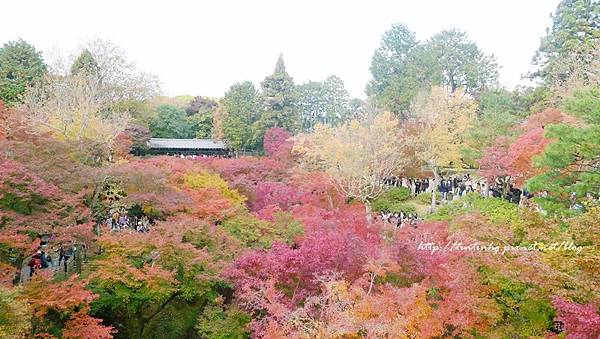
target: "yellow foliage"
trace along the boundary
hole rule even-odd
[[[600,233],[600,207],[591,207],[587,212],[568,221],[569,226],[568,231],[548,241],[540,253],[540,261],[550,266],[551,270],[547,272],[536,271],[541,285],[550,290],[555,290],[555,293],[568,298],[586,301],[600,299],[600,284],[589,284],[590,281],[600,281]],[[559,247],[570,243],[573,247]],[[560,246],[551,247],[553,243]],[[564,286],[570,286],[566,290]]]
[[[41,88],[33,88],[28,91],[25,99],[25,103],[27,107],[26,116],[34,128],[50,132],[58,139],[76,141],[89,140],[101,144],[112,146],[116,138],[128,125],[130,118],[126,111],[116,111],[108,109],[109,99],[104,97],[99,81],[95,78],[83,75],[74,75],[63,77],[47,77],[48,85]]]
[[[25,337],[27,333],[31,331],[31,324],[29,320],[30,309],[28,304],[24,301],[19,299],[18,289],[10,289],[0,286],[0,338],[18,338]]]
[[[185,186],[192,189],[214,189],[220,192],[222,196],[230,200],[234,203],[240,205],[244,204],[246,197],[242,195],[237,191],[229,188],[228,183],[218,175],[207,172],[187,172],[183,177]]]
[[[406,159],[403,155],[404,143],[399,126],[399,121],[392,113],[387,112],[369,116],[360,121],[353,120],[337,127],[318,124],[312,134],[299,136],[293,152],[301,155],[305,168],[322,170],[329,174],[340,191],[348,196],[357,198],[364,202],[377,196],[382,190],[382,180],[389,177],[407,165]]]
[[[472,124],[477,108],[477,103],[460,90],[453,93],[449,93],[441,87],[433,87],[429,96],[417,101],[414,108],[422,128],[421,133],[418,134],[416,142],[418,150],[417,154],[423,161],[432,167],[442,167],[449,166],[458,167],[462,166],[460,150],[464,145],[466,132]]]
[[[223,104],[219,102],[217,108],[213,114],[213,119],[212,138],[216,140],[221,140],[225,139],[223,128],[223,124],[228,114]]]

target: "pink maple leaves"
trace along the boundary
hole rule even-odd
[[[264,136],[264,140],[263,144],[265,152],[269,157],[280,159],[284,159],[289,157],[293,146],[293,141],[291,140],[292,134],[286,130],[278,127],[274,127],[267,130]]]
[[[568,301],[559,297],[555,297],[552,301],[554,306],[557,311],[557,320],[564,322],[564,328],[567,334],[567,338],[572,339],[577,339],[596,338],[600,337],[600,317],[596,306],[592,304],[583,305],[573,302]]]
[[[40,177],[28,170],[23,166],[14,161],[4,158],[0,158],[0,200],[8,194],[13,194],[20,198],[31,199],[31,195],[37,195],[44,198],[50,198],[58,193],[58,188],[55,186],[44,181]]]

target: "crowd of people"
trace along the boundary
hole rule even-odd
[[[512,203],[522,206],[528,206],[543,214],[545,212],[541,205],[531,199],[535,197],[546,198],[549,196],[548,190],[534,193],[528,192],[526,188],[519,189],[510,177],[500,177],[491,182],[481,177],[474,178],[469,174],[462,174],[460,175],[442,176],[438,182],[437,189],[441,197],[439,203],[447,203],[454,200],[459,199],[469,193],[473,192],[487,198],[502,198]],[[393,177],[384,181],[385,188],[400,187],[404,187],[410,190],[412,196],[414,197],[425,192],[431,193],[435,180],[432,178],[413,178]],[[570,209],[575,210],[580,210],[584,209],[584,201],[592,201],[599,202],[600,198],[595,198],[593,194],[588,193],[584,196],[578,196],[576,192],[572,192],[570,196]],[[386,214],[380,214],[384,220],[390,220],[397,225],[405,225],[407,222],[398,222],[399,217],[401,221],[411,217],[401,216],[395,216],[392,218]],[[415,221],[419,218],[413,218]],[[432,212],[431,208],[428,213]]]
[[[62,261],[63,265],[64,271],[66,274],[68,269],[67,265],[70,259],[75,257],[75,256],[80,249],[74,244],[70,242],[66,245],[61,245],[57,250],[59,257],[57,265],[60,267]],[[81,250],[85,249],[84,245],[81,245]]]
[[[209,154],[211,155],[203,154],[198,155],[194,154],[190,154],[172,153],[168,153],[165,155],[170,156],[172,156],[184,159],[188,159],[207,158],[229,158],[232,156],[225,154]]]
[[[475,192],[485,197],[500,197],[504,196],[508,201],[518,204],[523,196],[530,199],[532,195],[525,191],[520,190],[507,180],[499,178],[493,183],[489,184],[485,178],[473,178],[469,173],[464,175],[448,176],[441,177],[437,186],[437,190],[440,194],[442,202],[452,201],[472,192]],[[425,192],[430,192],[435,182],[433,178],[404,178],[393,177],[384,181],[387,188],[396,187],[404,187],[410,189],[413,197]]]
[[[71,258],[74,258],[78,251],[85,251],[85,245],[76,246],[71,240],[67,245],[61,245],[53,252],[56,252],[58,256],[58,261],[55,262],[53,257],[47,249],[40,247],[30,259],[27,264],[29,268],[29,277],[32,277],[34,273],[44,269],[56,269],[61,268],[61,263],[66,274],[68,270],[68,263]]]
[[[28,263],[29,270],[29,277],[32,277],[34,273],[40,270],[48,268],[53,266],[52,257],[47,253],[43,250],[38,250],[30,259]]]
[[[395,213],[389,212],[382,212],[380,216],[383,221],[387,223],[391,224],[397,228],[401,228],[406,226],[410,226],[416,228],[418,221],[421,220],[416,213],[409,213],[399,212]]]
[[[516,187],[510,182],[509,178],[499,178],[494,182],[490,184],[485,178],[474,178],[469,174],[463,174],[452,176],[442,176],[438,182],[437,189],[441,198],[439,202],[444,203],[459,199],[467,194],[474,192],[484,197],[503,197],[508,201],[517,204],[529,201],[534,195],[525,190],[521,190]],[[431,193],[435,182],[434,178],[417,178],[393,177],[384,181],[385,188],[402,187],[409,189],[413,198],[423,193]],[[389,223],[399,228],[409,225],[415,227],[420,219],[416,213],[409,213],[389,211],[384,211],[378,215],[384,222]],[[433,212],[430,208],[428,213]]]
[[[148,217],[144,215],[140,217],[136,216],[130,217],[124,209],[119,209],[115,208],[108,211],[108,216],[105,221],[105,225],[112,231],[133,230],[144,233],[149,231],[150,227],[150,221]]]

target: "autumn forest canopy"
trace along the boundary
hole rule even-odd
[[[262,82],[242,81],[231,85],[222,96],[163,96],[158,76],[140,71],[121,47],[99,38],[86,41],[76,54],[49,57],[25,40],[6,41],[0,48],[0,338],[600,338],[600,5],[597,0],[561,0],[525,76],[531,85],[508,89],[499,85],[500,66],[459,28],[446,29],[423,41],[406,24],[396,23],[383,33],[370,65],[371,79],[365,87],[366,99],[351,98],[341,78],[333,74],[322,81],[295,82],[281,54]],[[206,153],[154,155],[150,148],[150,138],[207,139],[224,143],[226,152],[218,156]]]

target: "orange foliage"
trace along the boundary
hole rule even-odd
[[[4,105],[2,100],[0,100],[0,140],[5,139],[6,139],[6,136],[7,132],[5,128],[6,124],[6,117],[8,113],[8,111]]]
[[[50,310],[65,311],[69,311],[90,303],[98,296],[85,289],[85,282],[78,279],[78,275],[74,275],[64,282],[53,283],[50,276],[42,273],[36,275],[24,286],[24,294],[31,306],[34,312],[34,316],[41,318],[45,316]],[[50,289],[54,293],[47,293]]]
[[[106,326],[102,325],[102,320],[89,316],[85,310],[81,310],[73,315],[66,323],[62,334],[65,339],[69,338],[76,339],[88,338],[91,339],[108,339],[113,338],[113,334],[117,331],[111,326]]]
[[[42,333],[53,326],[63,327],[65,331],[64,338],[112,338],[113,327],[101,325],[102,320],[88,316],[89,304],[99,296],[85,289],[86,281],[81,279],[76,275],[71,276],[68,280],[60,282],[53,282],[50,275],[44,272],[35,275],[24,287],[22,297],[28,302],[33,313],[34,332]],[[51,320],[45,317],[49,312],[58,312],[66,316],[66,321],[63,325],[60,320]]]
[[[563,123],[576,126],[582,126],[582,122],[576,118],[560,111],[561,110],[555,109],[546,109],[546,110],[532,115],[524,122],[518,127],[524,131],[527,131],[538,128],[543,128],[548,125],[553,124],[558,124]]]
[[[13,280],[17,271],[17,268],[11,265],[1,262],[0,263],[0,286],[3,286],[8,287],[12,286]]]

